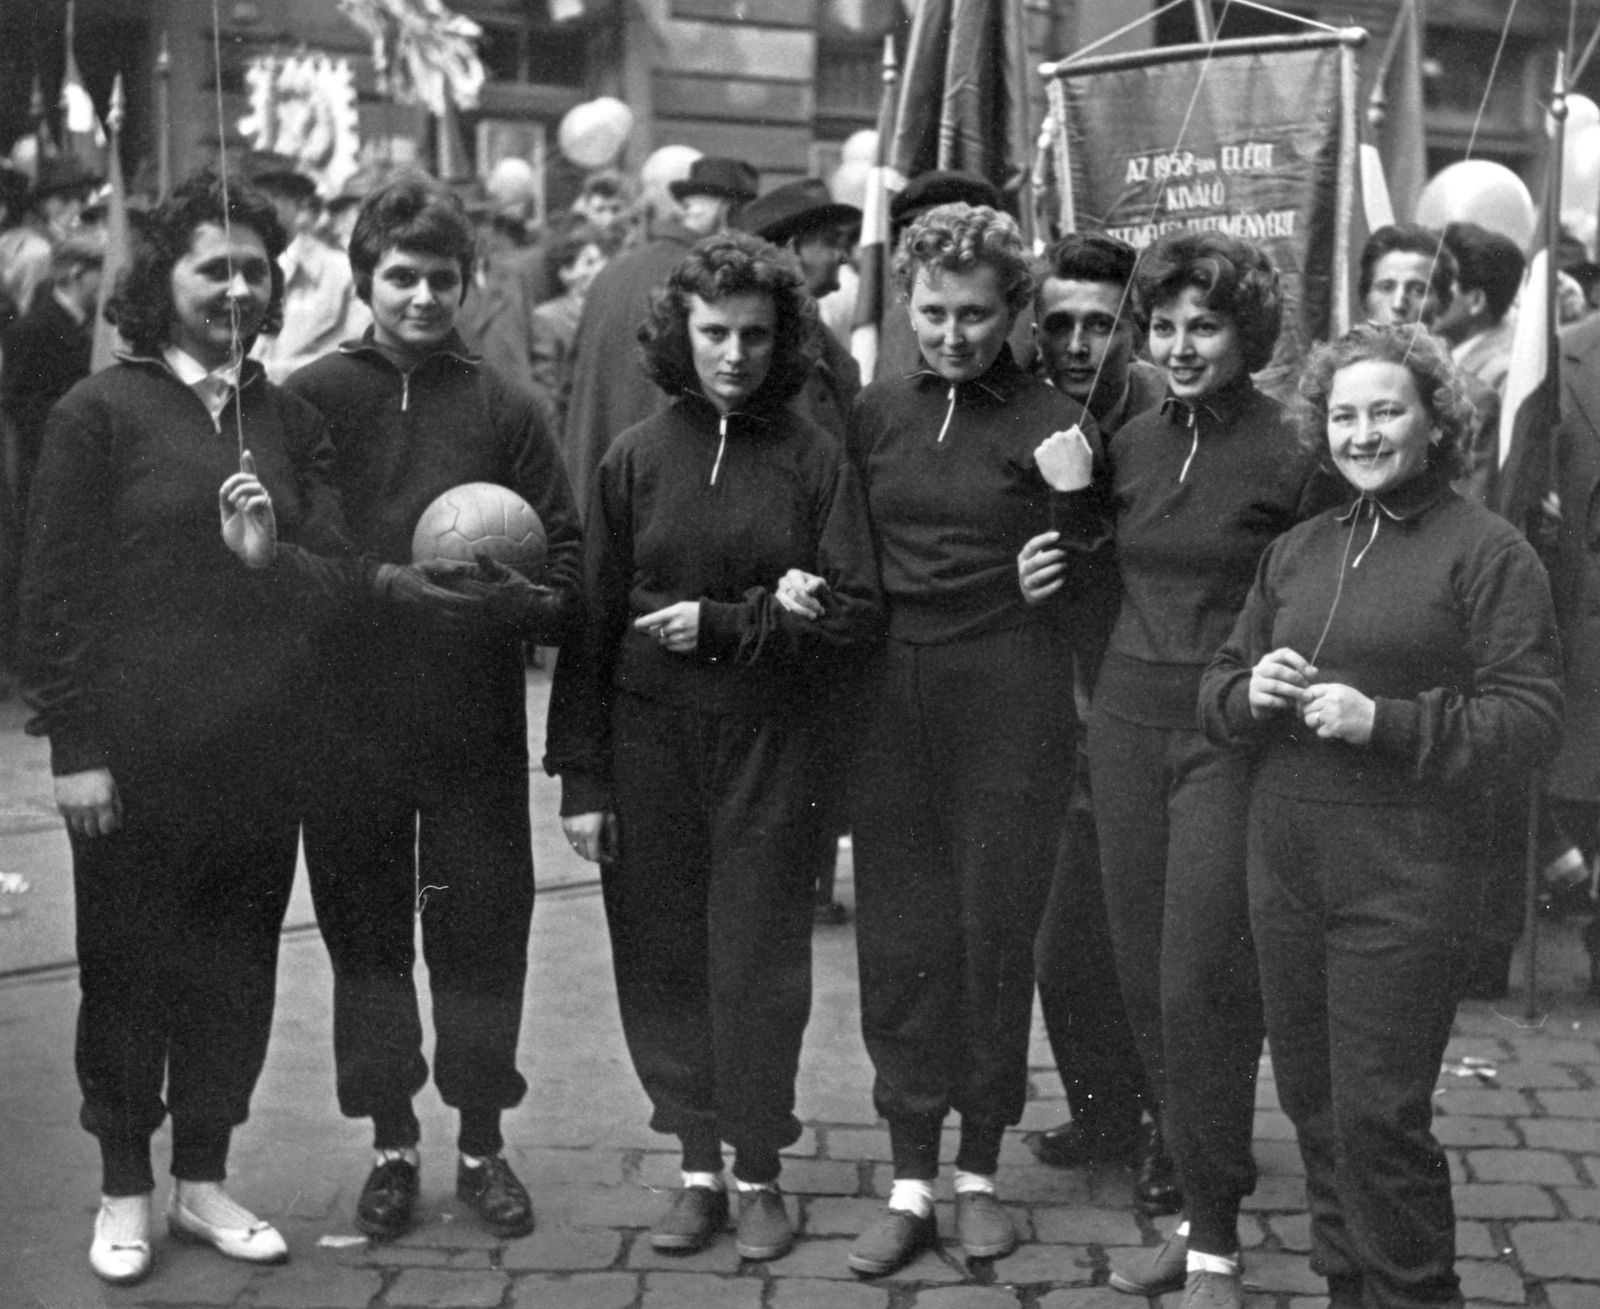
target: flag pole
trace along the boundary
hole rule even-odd
[[[888,174],[896,126],[899,73],[892,34],[885,36],[881,66],[882,89],[878,119],[875,161],[868,178],[859,248],[857,305],[851,335],[851,353],[860,367],[863,383],[873,380],[879,354],[881,318],[886,309],[884,288],[888,262],[891,257]]]
[[[126,99],[122,74],[118,72],[114,79],[106,122],[109,139],[107,170],[110,189],[106,224],[108,240],[103,271],[93,324],[91,359],[91,372],[96,372],[114,363],[119,341],[117,330],[105,319],[105,306],[114,293],[118,275],[129,262],[129,237],[125,182],[121,162],[121,136],[126,117]]]
[[[1192,6],[1196,25],[1198,43],[1209,43],[1217,39],[1209,0],[1193,0]]]
[[[1552,346],[1546,369],[1559,369],[1557,290],[1558,286],[1557,253],[1560,228],[1559,200],[1562,177],[1565,125],[1568,110],[1564,52],[1558,51],[1550,113],[1553,123],[1550,159],[1544,200],[1546,335]],[[1540,877],[1539,834],[1544,776],[1543,769],[1535,769],[1530,776],[1525,858],[1524,925],[1527,942],[1525,965],[1526,1017],[1531,1021],[1538,1017],[1539,881]],[[1559,454],[1555,431],[1548,440],[1547,492],[1556,491]],[[1547,512],[1543,503],[1533,511],[1542,516]],[[1559,396],[1559,380],[1555,392]]]
[[[172,189],[172,174],[170,104],[171,59],[167,31],[162,30],[155,65],[157,88],[158,172],[158,199],[164,200]]]

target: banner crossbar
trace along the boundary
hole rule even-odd
[[[1047,80],[1200,59],[1209,56],[1214,59],[1237,55],[1260,54],[1339,46],[1358,48],[1366,44],[1370,36],[1364,28],[1352,27],[1322,32],[1245,38],[1159,47],[1085,59],[1074,57],[1040,65],[1039,74]]]

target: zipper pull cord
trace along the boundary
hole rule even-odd
[[[957,385],[952,383],[949,394],[949,406],[942,426],[939,433],[936,443],[942,443],[949,429],[954,412],[957,390]]]
[[[710,485],[715,487],[726,446],[729,416],[725,414],[720,417],[719,424],[719,430],[720,434],[719,445],[710,478]]]
[[[402,372],[402,403],[401,408],[402,412],[407,412],[409,403],[409,385],[410,373],[407,369]]]
[[[1308,661],[1313,667],[1317,666],[1321,651],[1327,638],[1340,603],[1345,582],[1346,566],[1358,527],[1360,514],[1359,510],[1352,518],[1340,564],[1335,593],[1321,633]]]
[[[1189,425],[1194,433],[1190,451],[1180,472],[1179,480],[1180,484],[1184,482],[1197,452],[1200,433],[1199,428],[1197,408],[1189,408]]]

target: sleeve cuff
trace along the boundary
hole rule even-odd
[[[1421,716],[1419,707],[1410,701],[1382,698],[1377,698],[1375,702],[1371,747],[1389,757],[1408,759],[1415,758]]]
[[[1101,499],[1092,485],[1081,490],[1072,492],[1052,492],[1050,504],[1051,525],[1061,536],[1063,545],[1082,550],[1091,550],[1111,538],[1110,526],[1100,511]]]
[[[560,817],[571,817],[579,814],[608,811],[612,806],[612,790],[608,783],[593,775],[577,773],[563,773]]]
[[[700,608],[698,648],[701,658],[713,658],[731,655],[738,649],[742,639],[742,603],[717,602],[703,599],[699,602]]]
[[[63,731],[58,728],[50,734],[52,776],[58,777],[110,766],[107,753],[101,745],[84,735],[69,731]]]

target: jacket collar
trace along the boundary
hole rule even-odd
[[[700,391],[683,391],[672,402],[675,408],[699,430],[713,432],[719,428],[722,415],[713,402]],[[739,423],[752,422],[767,426],[771,424],[776,410],[782,408],[779,404],[763,402],[758,391],[754,403],[732,411],[727,417]]]
[[[1366,511],[1368,504],[1391,521],[1403,523],[1416,519],[1451,494],[1450,480],[1436,464],[1430,463],[1410,479],[1375,496],[1362,493],[1336,515],[1336,520],[1347,524]]]
[[[452,329],[448,336],[426,354],[409,370],[403,369],[390,350],[376,342],[374,329],[370,324],[359,339],[341,343],[338,347],[339,352],[351,356],[360,356],[380,360],[397,372],[417,372],[439,360],[450,360],[469,367],[476,367],[482,363],[482,356],[472,351],[466,344],[457,330]]]
[[[114,357],[121,363],[158,370],[187,387],[191,386],[168,363],[160,354],[153,355],[130,350],[116,352]],[[240,362],[238,388],[241,392],[265,379],[265,368],[260,362],[247,354]]]
[[[1028,380],[1028,376],[1017,362],[1009,344],[1005,343],[990,369],[977,378],[958,384],[956,388],[958,400],[973,402],[987,398],[1001,405],[1008,403]],[[925,364],[905,376],[915,382],[919,390],[950,387],[950,383],[938,372]]]
[[[1248,372],[1241,371],[1239,375],[1217,390],[1192,401],[1168,394],[1161,404],[1161,411],[1174,426],[1190,426],[1202,421],[1207,425],[1225,431],[1254,399],[1258,392]]]

